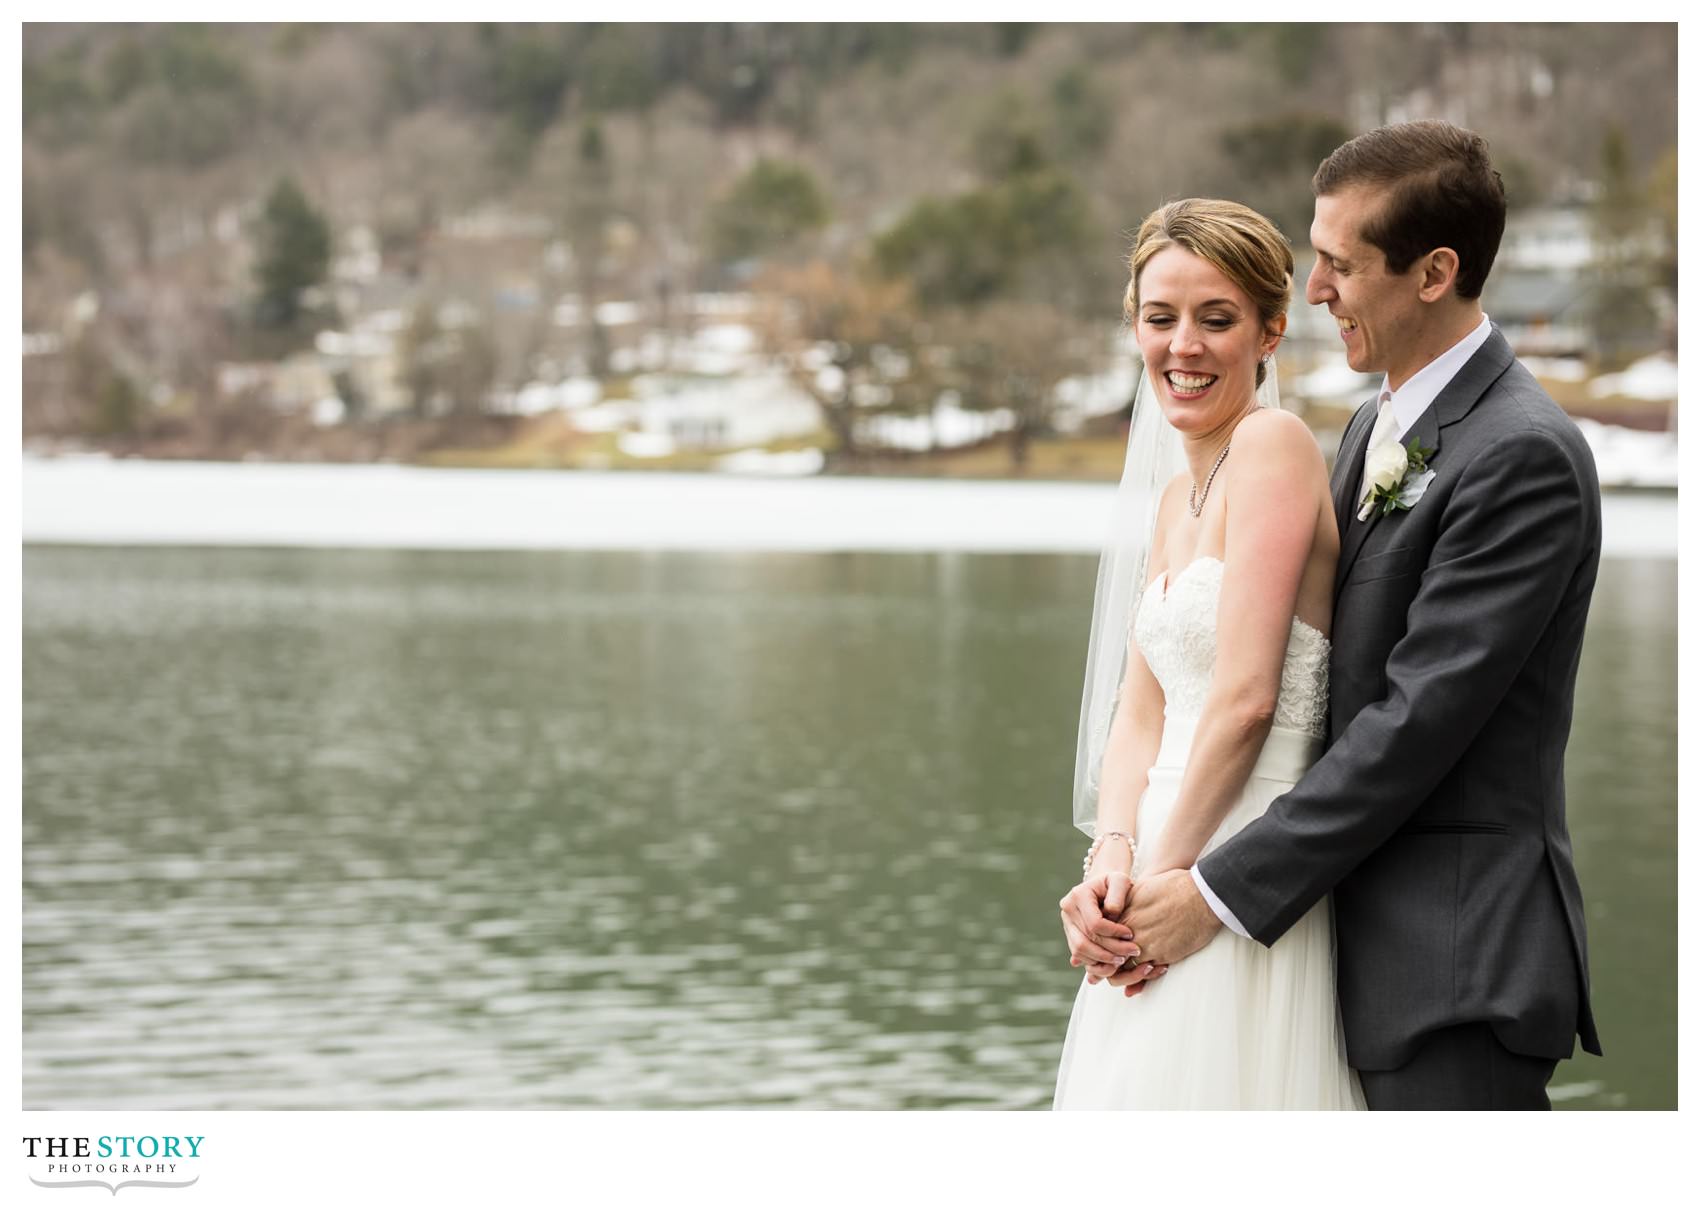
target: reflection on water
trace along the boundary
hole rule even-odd
[[[1082,556],[549,554],[26,548],[24,563],[24,1100],[27,1107],[1046,1106],[1074,989],[1053,908],[1081,849],[1066,807],[1094,560]],[[1572,823],[1591,922],[1600,1024],[1611,1056],[1560,1067],[1562,1105],[1674,1106],[1674,567],[1613,561],[1596,602],[1572,747]]]

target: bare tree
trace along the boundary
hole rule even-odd
[[[1091,369],[1090,341],[1078,321],[1059,308],[1043,303],[1018,300],[997,300],[974,310],[954,312],[946,327],[964,400],[969,407],[985,410],[1007,409],[1013,417],[1008,443],[1012,469],[1020,473],[1027,468],[1032,440],[1049,430],[1056,386],[1067,377]]]
[[[907,284],[814,261],[801,266],[772,268],[757,283],[764,300],[760,325],[766,345],[786,364],[792,380],[816,402],[837,446],[828,458],[836,465],[852,465],[860,460],[857,419],[873,411],[918,411],[930,406],[930,393],[926,391],[924,329],[913,308]]]

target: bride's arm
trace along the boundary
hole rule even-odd
[[[1321,509],[1330,501],[1322,455],[1307,427],[1294,415],[1270,411],[1251,415],[1235,430],[1233,456],[1223,468],[1227,513],[1223,581],[1217,619],[1217,653],[1210,687],[1194,737],[1174,809],[1163,832],[1140,865],[1142,875],[1191,866],[1241,793],[1272,725],[1300,582],[1315,541]]]
[[[1100,771],[1096,832],[1100,838],[1109,830],[1135,836],[1139,805],[1147,786],[1149,769],[1156,760],[1162,737],[1165,702],[1160,686],[1130,636],[1119,702],[1113,718]],[[1162,496],[1144,583],[1136,588],[1142,593],[1157,577],[1167,577],[1164,538],[1167,522],[1178,495],[1170,484]],[[1129,873],[1131,856],[1130,846],[1119,837],[1107,840],[1101,847],[1087,878],[1110,872]]]
[[[1164,704],[1161,690],[1130,635],[1122,683],[1100,767],[1096,833],[1101,838],[1110,830],[1134,836],[1138,809],[1161,738]],[[1089,871],[1058,903],[1073,964],[1085,967],[1090,980],[1102,979],[1121,969],[1124,957],[1137,954],[1127,927],[1112,919],[1120,913],[1129,884],[1131,849],[1123,838],[1107,838],[1098,848]],[[1147,581],[1165,574],[1166,559],[1163,549],[1165,511],[1174,493],[1169,491],[1160,504],[1158,522],[1148,560]]]
[[[1119,706],[1114,715],[1100,771],[1100,788],[1096,821],[1097,837],[1114,830],[1134,837],[1139,805],[1146,789],[1149,769],[1156,759],[1162,735],[1164,701],[1161,689],[1135,644],[1130,642]],[[1132,855],[1128,843],[1121,838],[1109,838],[1099,849],[1087,878],[1110,872],[1129,873]]]

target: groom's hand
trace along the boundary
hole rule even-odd
[[[1124,959],[1138,956],[1142,948],[1133,942],[1131,930],[1116,919],[1125,911],[1132,885],[1128,877],[1120,873],[1102,873],[1078,884],[1059,902],[1064,930],[1070,948],[1071,966],[1085,966],[1089,981],[1095,982],[1123,970]]]
[[[1208,943],[1223,925],[1202,897],[1188,870],[1174,869],[1141,880],[1134,886],[1128,907],[1120,920],[1129,926],[1147,961],[1137,969],[1124,970],[1109,976],[1109,982],[1133,996],[1151,976],[1160,976],[1169,965],[1190,956]]]

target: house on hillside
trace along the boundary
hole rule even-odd
[[[1625,331],[1623,285],[1613,286],[1606,273],[1606,253],[1598,238],[1593,215],[1583,203],[1514,210],[1508,217],[1501,248],[1483,294],[1483,305],[1520,356],[1600,358],[1656,348],[1674,313],[1674,299],[1648,281],[1644,287],[1631,287],[1627,304],[1645,316],[1640,332],[1632,320]],[[1651,226],[1613,251],[1618,258],[1650,265],[1662,255],[1663,236]]]
[[[1593,282],[1582,273],[1566,269],[1496,267],[1483,294],[1484,308],[1520,357],[1587,357],[1596,346],[1594,335],[1595,290]]]
[[[668,436],[679,448],[711,450],[764,445],[777,440],[816,433],[821,427],[818,405],[780,370],[766,370],[734,376],[711,378],[681,378],[659,375],[644,375],[632,380],[634,399],[623,405],[630,420],[643,432]]]

